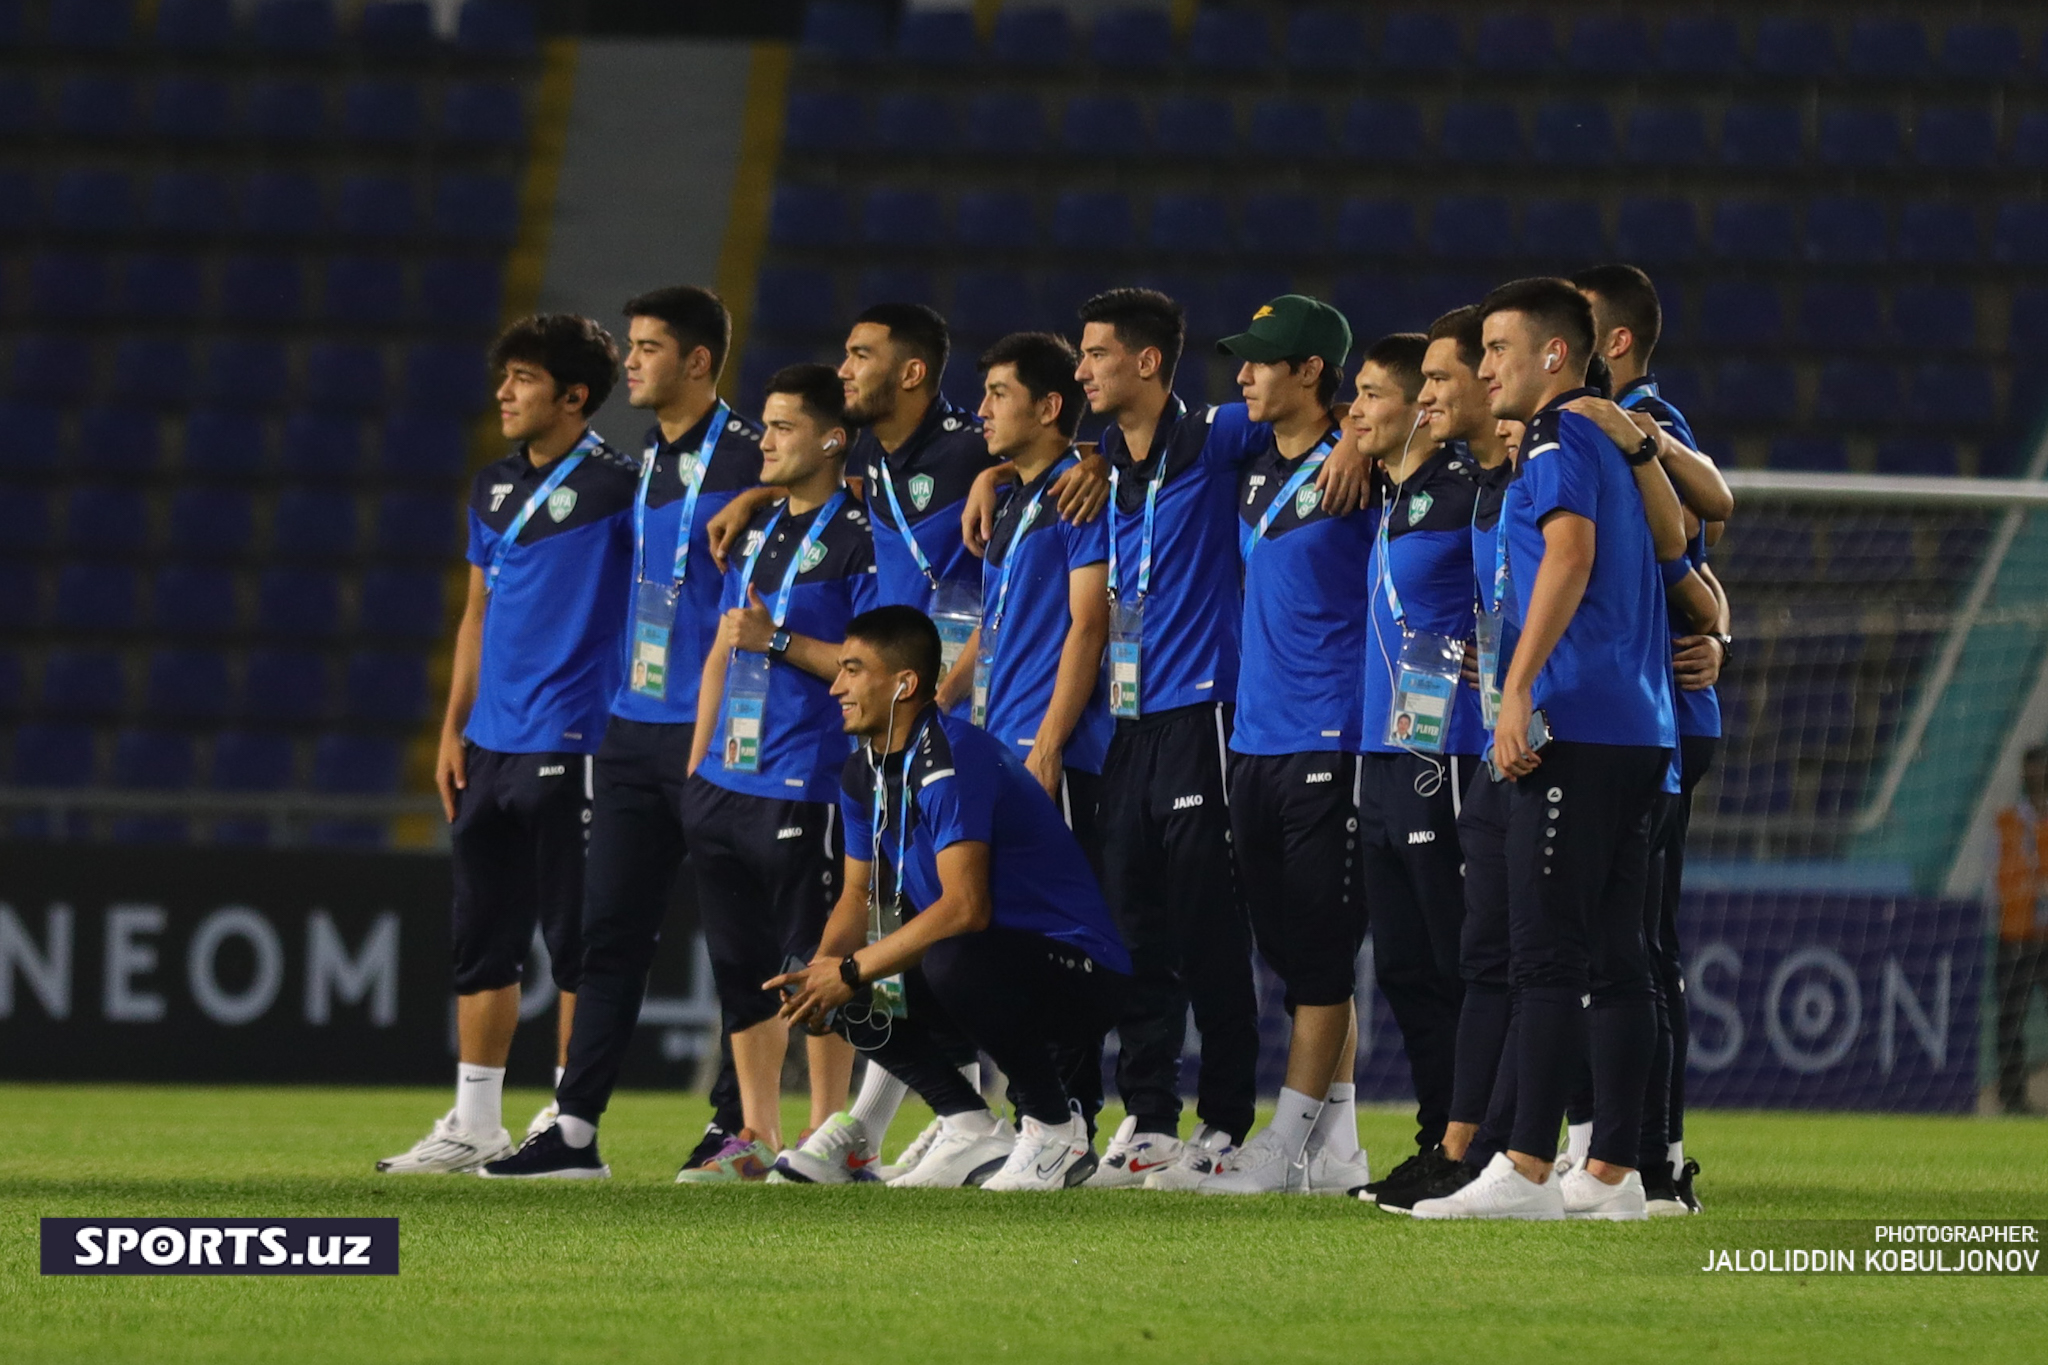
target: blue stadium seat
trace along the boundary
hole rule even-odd
[[[264,462],[267,442],[261,419],[251,413],[202,408],[193,411],[186,420],[183,448],[183,466],[186,473],[222,477],[245,477],[259,473]]]
[[[1017,68],[1050,68],[1066,63],[1073,52],[1073,37],[1068,16],[1064,9],[1004,6],[998,13],[990,34],[989,59],[997,66]]]
[[[1094,23],[1088,43],[1090,60],[1119,72],[1163,69],[1173,60],[1172,19],[1164,9],[1155,7],[1127,7],[1100,12]]]
[[[13,631],[24,631],[43,625],[41,576],[33,565],[13,560],[0,559],[0,626]]]
[[[1758,20],[1753,66],[1756,71],[1767,76],[1808,78],[1831,74],[1835,63],[1834,40],[1831,28],[1825,20],[1802,17],[1768,15]]]
[[[402,79],[364,79],[350,82],[342,91],[342,130],[345,137],[372,144],[401,144],[417,141],[424,125],[419,85],[414,81]]]
[[[1246,146],[1255,153],[1297,158],[1317,158],[1326,155],[1330,149],[1328,128],[1323,106],[1317,101],[1285,97],[1275,97],[1258,100],[1251,108]]]
[[[341,482],[354,478],[360,470],[362,459],[362,435],[360,418],[350,413],[294,412],[286,418],[281,443],[282,463],[288,473],[314,481]]]
[[[296,257],[280,256],[231,255],[223,262],[220,278],[220,310],[223,317],[233,322],[280,323],[299,321],[305,311],[304,274]]]
[[[1288,16],[1283,41],[1284,60],[1289,67],[1302,71],[1334,73],[1354,72],[1364,68],[1368,54],[1367,39],[1360,11],[1355,6],[1322,5],[1297,8]]]
[[[1247,73],[1263,69],[1271,60],[1271,35],[1264,14],[1254,10],[1216,5],[1204,5],[1195,12],[1187,40],[1186,62],[1195,71]]]
[[[538,48],[535,8],[524,0],[467,0],[460,13],[456,36],[456,50],[468,55],[490,58],[514,58],[531,56]]]
[[[1617,251],[1623,258],[1639,262],[1663,264],[1691,260],[1698,251],[1696,215],[1691,201],[1677,198],[1629,197],[1622,200],[1617,214],[1615,243]]]
[[[37,130],[39,101],[35,84],[25,73],[0,73],[0,133],[16,137],[30,136]]]
[[[228,571],[217,568],[175,564],[163,567],[154,576],[152,596],[154,628],[171,635],[185,637],[212,637],[234,632],[240,619],[234,578]]]
[[[1978,223],[1969,205],[1945,201],[1912,201],[1901,209],[1896,255],[1902,261],[1918,264],[1973,264],[1978,260],[1980,252]]]
[[[1453,101],[1444,111],[1439,140],[1440,153],[1445,160],[1483,166],[1499,166],[1519,163],[1526,155],[1519,116],[1513,106],[1501,101]]]
[[[1379,50],[1379,64],[1382,70],[1446,74],[1459,69],[1463,62],[1463,44],[1457,16],[1442,10],[1415,9],[1390,12],[1384,21]]]
[[[1281,259],[1318,254],[1326,249],[1328,240],[1321,208],[1322,196],[1307,193],[1283,192],[1249,194],[1242,203],[1242,229],[1245,248],[1256,255]]]
[[[2048,170],[2048,110],[2022,110],[2017,120],[2009,161],[2013,166],[2035,170]]]
[[[841,244],[847,236],[847,215],[844,195],[835,188],[784,183],[777,186],[771,209],[769,237],[772,244],[790,247],[829,247]]]
[[[120,312],[152,321],[190,322],[198,317],[203,303],[204,283],[199,260],[192,257],[151,254],[130,258],[122,264]]]
[[[1723,260],[1742,263],[1788,263],[1798,255],[1797,231],[1791,205],[1780,201],[1740,200],[1721,200],[1714,206],[1712,235],[1715,254]]]
[[[878,149],[887,152],[918,154],[955,151],[960,144],[960,131],[950,102],[931,92],[904,91],[884,93],[877,101],[872,144]],[[850,124],[848,129],[857,130],[859,124]]]
[[[1873,463],[1874,472],[1882,474],[1953,476],[1959,472],[1959,463],[1955,443],[1938,437],[1909,436],[1888,438],[1876,443]]]
[[[128,41],[132,27],[133,11],[129,0],[54,0],[47,13],[45,36],[52,47],[77,51],[106,52],[118,50]]]
[[[348,719],[385,724],[415,724],[424,716],[427,703],[427,683],[425,661],[418,652],[361,651],[352,655],[346,663],[344,692],[345,700],[344,714]]]
[[[1424,136],[1421,112],[1418,106],[1405,100],[1359,98],[1347,103],[1340,129],[1340,150],[1346,157],[1410,166],[1421,161],[1424,153]]]
[[[1991,372],[1982,365],[1961,361],[1924,361],[1913,368],[1904,413],[1907,422],[1950,429],[1993,426],[1998,415],[1995,386]]]
[[[99,472],[127,474],[147,474],[155,471],[161,456],[160,422],[153,412],[95,405],[80,414],[76,449],[80,466]]]
[[[128,336],[118,342],[114,355],[112,389],[127,401],[158,406],[181,405],[189,400],[193,387],[193,373],[189,348],[182,338]]]
[[[344,342],[314,342],[308,349],[306,361],[305,401],[317,409],[336,411],[367,411],[381,409],[385,398],[385,366],[381,351],[373,345]]]
[[[785,147],[794,152],[829,152],[850,150],[860,146],[865,119],[861,103],[857,96],[849,92],[800,90],[791,92],[785,116]]]
[[[1873,426],[1896,421],[1900,412],[1901,384],[1897,371],[1889,364],[1868,360],[1836,359],[1824,362],[1821,368],[1814,415],[1819,421],[1844,425]]]
[[[1796,376],[1787,365],[1749,360],[1728,360],[1718,366],[1715,373],[1714,398],[1708,409],[1719,420],[1741,423],[1780,423],[1790,421],[1796,414],[1798,395]]]
[[[1235,151],[1237,138],[1234,114],[1228,100],[1204,96],[1165,96],[1155,104],[1155,145],[1163,157],[1192,160],[1213,159],[1229,156]]]
[[[379,257],[343,256],[326,260],[323,271],[321,316],[334,322],[389,325],[398,322],[405,313],[406,294],[403,268],[397,260]],[[429,306],[423,314],[438,321],[455,320]]]
[[[266,792],[283,790],[292,784],[295,758],[290,740],[281,734],[237,731],[222,732],[215,741],[211,769],[211,786],[221,791]]]
[[[1708,406],[1706,380],[1702,372],[1688,365],[1659,365],[1655,368],[1659,387],[1664,397],[1682,412],[1706,411]]]
[[[1806,344],[1825,349],[1872,349],[1888,345],[1892,339],[1878,291],[1870,285],[1850,283],[1810,283],[1801,288],[1799,309],[1800,337]]]
[[[1037,246],[1039,238],[1035,207],[1029,194],[1018,191],[969,191],[961,192],[956,205],[955,237],[961,247],[976,250],[1024,250]]]
[[[243,685],[234,707],[235,715],[265,722],[303,724],[327,719],[333,712],[331,681],[326,661],[318,652],[295,649],[260,649],[250,652],[243,674]]]
[[[2037,365],[2041,356],[2048,355],[2048,287],[2036,286],[2021,287],[2013,293],[2010,315],[2009,348],[2017,353],[2025,353]]]
[[[268,634],[295,638],[330,635],[338,628],[340,612],[339,584],[331,574],[310,569],[272,568],[264,570],[257,584],[257,628]]]
[[[168,544],[182,554],[208,558],[240,555],[248,549],[253,536],[253,513],[249,495],[236,489],[204,488],[182,488],[174,493],[170,506]]]
[[[152,729],[124,729],[115,738],[112,778],[115,786],[128,789],[183,790],[192,787],[195,773],[194,748],[191,736],[171,731]]]
[[[811,0],[806,6],[799,41],[800,50],[808,56],[829,60],[859,62],[878,60],[886,53],[888,15],[882,7],[850,0]]]
[[[1796,106],[1785,104],[1731,104],[1725,112],[1722,125],[1721,159],[1727,165],[1753,169],[1785,169],[1799,166],[1804,160],[1804,131],[1800,112]]]
[[[76,563],[64,565],[56,575],[53,621],[60,629],[97,633],[128,630],[134,625],[137,613],[137,581],[135,571],[126,565],[106,563]]]
[[[1543,104],[1535,113],[1533,144],[1536,160],[1541,164],[1580,168],[1605,166],[1613,161],[1615,154],[1613,127],[1605,104],[1597,100],[1568,100]]]
[[[1578,17],[1572,24],[1567,45],[1567,65],[1572,71],[1594,75],[1642,76],[1653,68],[1653,57],[1647,30],[1642,20],[1634,15],[1600,15]]]
[[[313,235],[323,230],[325,214],[322,193],[318,180],[304,172],[264,170],[250,176],[244,187],[240,209],[241,228],[246,232],[262,236],[285,237]]]
[[[458,521],[454,504],[447,498],[433,494],[386,492],[379,496],[376,515],[376,551],[382,557],[439,559],[452,553]]]
[[[1847,450],[1843,442],[1835,437],[1779,436],[1773,440],[1768,456],[1769,466],[1773,468],[1836,472],[1848,470]],[[1807,561],[1810,569],[1811,543],[1807,541]]]
[[[0,489],[0,544],[10,553],[36,552],[49,548],[52,542],[52,523],[49,494],[37,486],[11,485]]]
[[[498,260],[471,258],[431,258],[421,263],[419,273],[420,314],[440,321],[484,327],[494,325],[502,312],[504,273]]]
[[[380,473],[386,478],[412,482],[450,482],[460,477],[465,467],[467,441],[460,414],[444,411],[408,411],[391,414],[383,426],[380,443]]]
[[[1919,110],[1914,135],[1914,151],[1916,164],[1933,169],[1986,169],[1996,163],[1998,132],[1991,110],[1978,106],[1929,106]]]
[[[517,190],[510,177],[494,173],[456,171],[443,174],[435,182],[433,194],[433,229],[440,234],[463,238],[471,242],[509,243],[516,234],[518,219]]]
[[[1137,157],[1147,151],[1147,130],[1142,108],[1134,97],[1118,94],[1082,94],[1069,97],[1062,115],[1062,147],[1068,153],[1079,156]]]
[[[88,785],[94,780],[97,766],[96,748],[93,733],[89,728],[77,725],[30,724],[20,727],[15,736],[14,783],[19,786],[42,788],[70,788]]]
[[[361,585],[358,630],[365,635],[397,637],[429,641],[439,639],[447,627],[443,606],[441,573],[431,570],[376,568],[365,573]]]
[[[1109,252],[1127,250],[1134,240],[1133,214],[1128,196],[1118,191],[1062,191],[1055,202],[1052,227],[1053,244],[1064,250],[1096,252]]]
[[[126,137],[136,126],[136,91],[133,83],[125,76],[90,74],[65,77],[58,87],[55,112],[55,125],[58,131],[70,137],[96,139],[116,139]]]
[[[46,656],[43,669],[40,710],[43,715],[72,719],[103,719],[119,715],[127,706],[127,680],[120,655],[112,650],[90,649],[56,649]]]
[[[317,489],[287,489],[278,495],[272,520],[271,555],[284,559],[333,559],[354,554],[359,536],[357,505],[353,496],[345,492],[321,488]]]
[[[894,51],[898,59],[910,64],[943,67],[965,67],[978,60],[979,50],[972,12],[964,8],[922,9],[909,7],[899,16]]]
[[[98,254],[66,251],[41,254],[31,260],[29,270],[29,302],[31,315],[43,320],[62,323],[100,318],[108,311],[110,298],[108,261]]]
[[[2022,41],[2016,29],[2004,23],[1958,22],[1947,27],[1939,60],[1942,74],[1975,82],[2008,80],[2019,73],[2023,56]]]
[[[133,225],[136,215],[132,180],[125,172],[74,168],[59,174],[51,199],[51,222],[59,228],[71,232],[99,234],[124,231]]]
[[[2035,266],[2048,265],[2048,203],[2025,201],[2007,201],[1999,205],[1993,233],[1993,258],[2000,263]]]
[[[1590,199],[1531,198],[1524,202],[1521,247],[1523,254],[1555,261],[1562,267],[1595,258],[1604,251],[1605,233],[1598,204]]]
[[[1482,12],[1479,19],[1472,56],[1472,65],[1480,71],[1508,73],[1542,72],[1550,69],[1556,60],[1555,35],[1548,14],[1533,10]]]
[[[453,142],[507,148],[518,148],[525,139],[525,110],[518,88],[508,85],[483,82],[460,82],[449,85],[442,106],[439,127],[442,135]]]
[[[148,504],[141,488],[125,485],[83,484],[72,487],[67,498],[65,545],[75,552],[113,556],[132,556],[148,550],[151,541]]]
[[[281,343],[243,338],[217,339],[208,349],[207,374],[197,393],[200,400],[238,408],[258,408],[272,406],[284,401],[289,383],[289,367],[286,353]]]
[[[1154,197],[1147,235],[1147,245],[1156,250],[1207,255],[1221,255],[1233,250],[1234,240],[1228,210],[1222,199],[1214,195],[1186,193],[1162,193]]]
[[[1898,165],[1901,155],[1901,136],[1897,118],[1890,109],[1874,107],[1822,109],[1819,124],[1819,154],[1822,165],[1852,169],[1883,169]]]
[[[1047,147],[1048,135],[1043,103],[1037,95],[1024,92],[1001,91],[976,95],[969,101],[964,133],[965,144],[969,150],[997,155],[1032,155]]]
[[[1411,256],[1418,250],[1418,242],[1413,209],[1409,200],[1350,196],[1340,204],[1337,215],[1334,246],[1342,255],[1386,258]]]
[[[249,86],[245,108],[245,127],[257,138],[272,142],[290,144],[311,142],[322,138],[327,130],[327,96],[324,88],[317,83],[298,79],[258,79]]]
[[[970,269],[959,272],[954,288],[950,321],[957,334],[974,339],[993,339],[1013,331],[1038,330],[1046,322],[1030,280],[1022,275],[1000,270]]]
[[[364,5],[358,17],[357,38],[366,51],[384,57],[400,58],[423,57],[433,54],[437,40],[433,28],[431,7],[423,0],[375,0]]]
[[[1242,330],[1258,308],[1292,289],[1290,277],[1284,272],[1263,270],[1247,272],[1232,272],[1215,277],[1206,299],[1206,316],[1199,318],[1197,330],[1200,335],[1219,337]]]
[[[1432,208],[1428,244],[1430,253],[1435,257],[1451,260],[1493,260],[1513,255],[1515,247],[1511,209],[1507,198],[1498,195],[1458,195],[1439,198]]]
[[[12,375],[16,396],[41,402],[81,401],[90,390],[93,377],[93,351],[83,339],[72,336],[27,335],[19,339],[15,346]]]
[[[312,786],[317,791],[342,794],[374,794],[395,790],[399,774],[399,745],[390,739],[348,734],[322,735],[314,745]]]
[[[232,106],[229,88],[224,81],[202,76],[174,75],[162,78],[156,86],[152,103],[151,129],[159,136],[176,141],[200,143],[219,141],[228,137],[232,122]]]
[[[218,174],[201,171],[163,171],[152,177],[144,218],[145,225],[154,232],[184,235],[206,235],[224,231],[229,220],[228,208],[232,200],[226,184]]]
[[[235,23],[231,0],[159,0],[156,9],[155,38],[157,45],[169,51],[190,54],[216,53],[226,50],[233,43]]]
[[[935,193],[920,189],[874,188],[867,192],[862,213],[863,239],[868,246],[907,248],[930,248],[940,245],[947,236],[943,205]]]
[[[394,175],[371,173],[346,176],[340,184],[336,218],[338,230],[345,236],[380,240],[400,239],[411,235],[417,227],[417,198],[412,180]]]
[[[758,279],[755,323],[768,335],[808,335],[829,332],[840,315],[835,278],[831,271],[822,267],[764,266]]]
[[[25,686],[20,657],[12,651],[0,652],[0,715],[13,716],[21,712],[25,698]]]
[[[428,342],[409,346],[400,367],[407,406],[420,411],[466,415],[474,413],[486,403],[490,390],[482,355],[474,345]]]
[[[337,45],[337,22],[331,0],[260,0],[252,17],[251,36],[257,51],[292,56],[317,56],[330,54]]]
[[[1875,199],[1838,197],[1826,197],[1809,200],[1806,219],[1806,255],[1809,260],[1826,264],[1874,264],[1884,262],[1888,253],[1888,236],[1883,205]]]
[[[1865,17],[1854,20],[1848,35],[1843,64],[1848,75],[1867,79],[1912,80],[1926,75],[1931,64],[1924,27],[1915,19]]]

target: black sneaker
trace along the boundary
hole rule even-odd
[[[1414,1205],[1424,1200],[1448,1197],[1478,1178],[1480,1170],[1461,1161],[1455,1161],[1443,1155],[1440,1149],[1427,1155],[1429,1160],[1416,1177],[1400,1185],[1391,1185],[1380,1192],[1375,1202],[1381,1209],[1392,1212],[1411,1213]]]
[[[478,1174],[486,1178],[606,1179],[611,1176],[610,1168],[600,1160],[595,1141],[581,1148],[570,1147],[561,1135],[558,1124],[529,1137],[516,1153],[501,1160],[489,1163],[479,1169]]]
[[[1423,1151],[1419,1151],[1396,1166],[1384,1177],[1368,1183],[1351,1193],[1356,1197],[1376,1201],[1379,1194],[1387,1188],[1397,1186],[1417,1177],[1431,1155],[1441,1153],[1441,1147]]]
[[[1698,1214],[1703,1210],[1694,1190],[1694,1178],[1702,1169],[1696,1160],[1688,1158],[1673,1182],[1677,1196],[1689,1214]]]
[[[679,1169],[678,1173],[701,1168],[721,1151],[732,1135],[716,1122],[708,1124],[704,1134]]]
[[[1643,1166],[1639,1171],[1648,1215],[1653,1217],[1664,1216],[1682,1216],[1692,1212],[1680,1197],[1672,1170],[1668,1162],[1660,1160]]]

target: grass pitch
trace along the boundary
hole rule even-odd
[[[407,1147],[448,1104],[445,1090],[0,1086],[0,1361],[555,1362],[1126,1361],[1612,1361],[2040,1361],[2048,1335],[2048,1278],[1700,1275],[1708,1246],[1754,1244],[1760,1219],[2048,1218],[2048,1126],[2036,1121],[1712,1113],[1692,1116],[1687,1149],[1703,1161],[1704,1217],[1636,1225],[1419,1224],[1349,1200],[1075,1191],[1055,1198],[861,1188],[677,1189],[670,1178],[706,1118],[703,1104],[682,1096],[624,1094],[606,1119],[601,1146],[617,1177],[608,1183],[497,1183],[459,1177],[377,1177],[372,1160]],[[41,1278],[36,1267],[38,1216],[399,1216],[403,1272],[397,1279]],[[1395,1111],[1369,1111],[1361,1124],[1377,1168],[1403,1157],[1412,1127]],[[891,1135],[891,1155],[926,1118],[906,1107]],[[522,1122],[543,1096],[508,1095],[508,1117]]]

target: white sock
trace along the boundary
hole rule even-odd
[[[1570,1124],[1567,1129],[1567,1156],[1575,1167],[1583,1167],[1588,1159],[1593,1124],[1589,1122],[1581,1124]]]
[[[560,1115],[557,1120],[557,1128],[567,1146],[577,1149],[588,1147],[593,1143],[597,1127],[593,1122],[569,1115]]]
[[[554,1082],[557,1089],[560,1087],[565,1073],[565,1068],[561,1066],[557,1066],[554,1070]]]
[[[1675,1178],[1682,1170],[1684,1163],[1683,1141],[1679,1140],[1669,1143],[1667,1147],[1667,1159]]]
[[[996,1132],[1001,1122],[1000,1117],[985,1109],[978,1111],[966,1111],[944,1117],[942,1122],[949,1127],[970,1132],[978,1136],[987,1136]]]
[[[502,1128],[502,1094],[506,1069],[459,1063],[455,1110],[457,1125],[468,1133],[491,1134]]]
[[[1357,1155],[1360,1149],[1357,1132],[1354,1084],[1342,1083],[1330,1086],[1327,1099],[1314,1125],[1314,1136],[1320,1140],[1322,1149],[1336,1159],[1348,1159]]]
[[[1291,1158],[1298,1156],[1304,1149],[1317,1124],[1324,1102],[1297,1091],[1283,1087],[1277,1100],[1273,1117],[1269,1127],[1280,1141],[1284,1152]]]
[[[850,1109],[851,1116],[861,1124],[871,1151],[879,1151],[887,1131],[908,1092],[908,1086],[871,1059],[867,1064],[859,1094]]]

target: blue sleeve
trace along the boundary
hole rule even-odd
[[[1250,421],[1247,406],[1241,402],[1212,407],[1206,416],[1208,431],[1202,453],[1202,461],[1213,468],[1232,472],[1253,450],[1253,434],[1263,431],[1263,427]]]
[[[479,567],[487,567],[490,559],[490,534],[473,508],[468,510],[468,538],[466,556],[468,562]]]
[[[1607,442],[1590,423],[1568,412],[1560,417],[1555,448],[1539,452],[1526,461],[1519,476],[1531,501],[1531,518],[1538,523],[1552,511],[1565,511],[1598,522],[1601,446]]]
[[[974,774],[957,769],[951,773],[939,776],[920,787],[918,797],[920,811],[931,834],[934,852],[956,843],[972,841],[992,844],[994,800],[994,770],[977,780]]]
[[[1686,578],[1692,571],[1692,564],[1689,558],[1683,557],[1675,560],[1660,563],[1659,567],[1663,582],[1667,590],[1675,586]]]
[[[839,802],[845,849],[848,855],[860,861],[868,861],[873,850],[873,832],[867,803],[842,788]]]
[[[1108,518],[1099,514],[1094,520],[1078,525],[1061,521],[1058,528],[1064,543],[1066,564],[1069,571],[1097,563],[1105,563],[1108,558]]]
[[[736,557],[729,560],[730,565],[722,581],[719,608],[721,612],[745,605],[746,596],[742,561]]]

